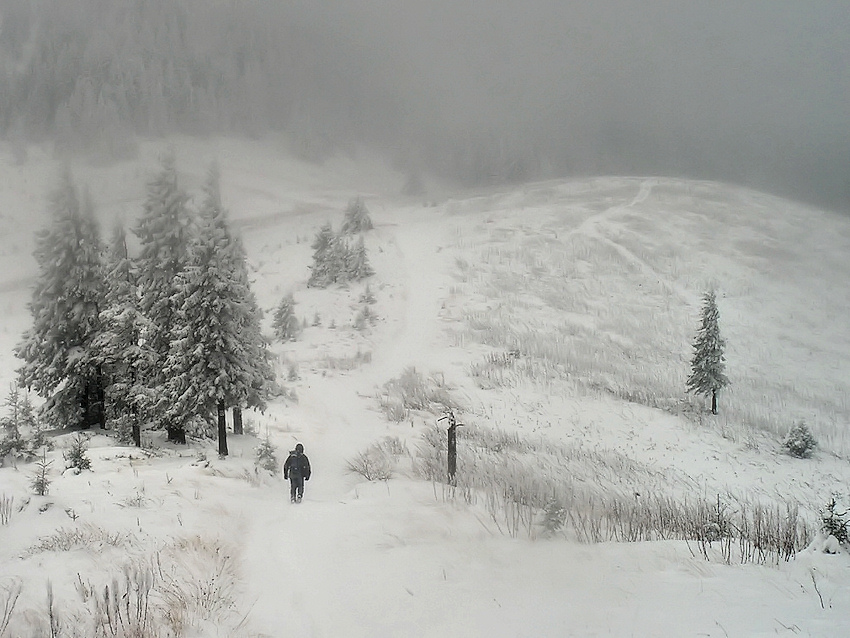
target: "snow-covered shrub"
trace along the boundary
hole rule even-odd
[[[362,198],[358,197],[349,201],[341,229],[341,234],[351,234],[363,232],[370,230],[374,227],[368,210]]]
[[[830,501],[824,508],[820,510],[821,523],[821,527],[824,534],[833,536],[841,544],[846,544],[850,538],[850,518],[848,518],[849,510],[840,511],[835,497],[832,497]]]
[[[407,367],[400,376],[385,383],[384,388],[385,392],[381,399],[383,409],[389,419],[397,421],[403,420],[404,416],[397,418],[401,410],[428,410],[434,412],[440,412],[450,409],[460,409],[457,403],[451,396],[449,390],[440,378],[434,377],[427,379],[413,367]]]
[[[809,458],[818,444],[805,422],[801,420],[794,424],[789,431],[784,442],[784,446],[790,455],[799,458]]]
[[[269,435],[267,433],[256,449],[256,453],[255,464],[263,469],[275,474],[279,471],[280,465],[277,454],[277,448],[271,443]]]
[[[347,466],[348,471],[352,473],[358,474],[369,481],[382,480],[387,480],[393,477],[394,465],[394,460],[380,444],[374,444],[365,451],[357,454],[354,459],[348,461]]]
[[[86,523],[81,523],[69,528],[61,527],[49,535],[39,537],[36,542],[25,550],[24,556],[32,556],[46,552],[67,552],[81,549],[96,551],[101,551],[107,546],[122,549],[127,549],[137,542],[133,534],[109,531],[97,525]]]
[[[238,637],[251,635],[245,627],[246,611],[241,596],[238,569],[233,548],[222,545],[220,541],[195,536],[175,540],[152,555],[137,558],[123,565],[104,581],[94,582],[82,577],[76,580],[77,603],[83,608],[75,608],[74,600],[62,600],[55,596],[49,580],[45,609],[40,616],[30,613],[13,615],[21,586],[0,585],[0,635],[91,636],[119,638],[143,638],[224,635]],[[118,536],[93,528],[80,535],[77,530],[65,530],[64,540],[45,544],[39,551],[54,551],[58,544],[68,549],[115,544]],[[10,630],[5,634],[4,619]]]
[[[277,339],[283,342],[296,340],[300,326],[294,311],[295,307],[294,296],[290,293],[282,299],[275,310],[273,320],[272,328]]]
[[[396,457],[408,455],[409,451],[405,443],[397,436],[387,436],[381,441],[380,446],[389,454]]]
[[[66,464],[66,469],[74,468],[78,471],[91,469],[91,462],[87,455],[88,445],[88,439],[81,434],[77,434],[72,440],[71,445],[63,454]]]
[[[385,416],[390,422],[399,423],[403,421],[407,418],[408,412],[404,405],[403,401],[397,398],[389,397],[382,400],[382,405]]]

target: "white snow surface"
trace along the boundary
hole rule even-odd
[[[159,433],[145,432],[146,451],[118,445],[105,433],[89,432],[92,471],[61,473],[70,433],[56,436],[49,495],[31,494],[32,463],[0,467],[0,497],[13,500],[8,524],[0,526],[0,587],[20,583],[22,591],[8,635],[28,636],[45,616],[47,580],[67,620],[82,606],[78,582],[102,589],[130,561],[191,543],[213,542],[234,566],[232,593],[241,627],[210,623],[185,628],[185,636],[424,637],[451,636],[850,636],[850,555],[823,537],[788,562],[757,564],[706,560],[685,541],[582,544],[563,535],[504,534],[482,505],[447,498],[443,486],[420,480],[411,470],[421,431],[440,415],[416,411],[397,424],[386,419],[379,404],[384,385],[410,367],[441,378],[463,407],[462,420],[627,457],[647,468],[656,479],[633,489],[707,496],[732,493],[756,499],[796,499],[811,520],[834,492],[846,495],[850,481],[850,446],[847,442],[850,353],[850,219],[735,186],[665,178],[599,177],[453,194],[434,182],[420,199],[399,196],[406,177],[366,156],[334,159],[320,166],[297,162],[272,142],[176,139],[173,143],[183,184],[195,196],[211,159],[221,166],[223,198],[247,247],[256,292],[270,329],[272,309],[290,291],[307,326],[297,341],[274,345],[281,383],[299,398],[273,401],[264,414],[245,414],[252,430],[276,444],[281,459],[300,440],[314,468],[301,505],[290,504],[284,479],[254,470],[255,435],[229,436],[230,457],[219,459],[215,441],[193,440],[186,447],[166,445]],[[475,341],[467,327],[474,320],[524,321],[532,332],[568,323],[578,339],[591,335],[601,363],[615,361],[627,380],[656,379],[683,390],[702,291],[716,285],[732,388],[721,396],[721,415],[700,422],[623,398],[617,378],[601,367],[595,391],[569,382],[481,388],[470,375],[471,365],[500,348]],[[5,315],[0,337],[0,387],[9,388],[17,364],[12,348],[31,321],[26,306],[37,267],[31,256],[33,231],[47,223],[47,197],[63,166],[46,148],[30,147],[27,163],[16,165],[9,150],[0,148],[0,303]],[[362,195],[377,228],[366,234],[377,323],[362,332],[352,326],[365,283],[327,290],[307,289],[312,238],[325,221],[339,228],[348,200]],[[106,237],[115,215],[132,225],[140,212],[145,184],[165,146],[148,142],[135,160],[104,167],[74,162],[71,171],[92,190]],[[390,480],[369,482],[346,468],[357,454],[387,436],[398,437],[411,451]],[[786,424],[804,417],[823,445],[810,460],[784,455],[777,435],[741,422],[749,415]],[[121,542],[91,541],[65,551],[33,550],[59,530],[121,535]],[[580,282],[580,301],[562,307],[535,292],[547,280]],[[727,404],[762,401],[755,409],[723,416]],[[183,563],[201,586],[205,565]],[[671,346],[650,362],[643,345]],[[286,380],[289,365],[297,365],[298,381]]]

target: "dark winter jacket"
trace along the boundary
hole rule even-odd
[[[283,469],[285,479],[289,478],[292,479],[302,478],[309,481],[311,473],[310,463],[308,457],[304,454],[299,454],[292,451],[285,462]]]

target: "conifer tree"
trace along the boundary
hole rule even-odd
[[[220,454],[227,455],[224,415],[227,407],[264,407],[274,379],[270,356],[260,329],[260,314],[248,280],[246,255],[239,239],[233,236],[220,198],[218,170],[214,166],[203,189],[205,197],[199,215],[199,231],[186,268],[177,278],[180,290],[177,296],[177,327],[164,368],[167,379],[160,403],[170,421],[185,427],[194,418],[210,423],[217,414]]]
[[[87,427],[94,424],[104,425],[102,371],[94,343],[101,329],[99,313],[103,305],[106,286],[102,261],[102,247],[92,202],[87,193],[81,194],[67,171],[51,198],[52,219],[48,228],[37,234],[34,254],[39,267],[39,273],[29,306],[34,325],[25,332],[14,353],[25,362],[18,371],[20,384],[33,390],[46,400],[42,408],[45,420],[60,428],[72,424]]]
[[[152,369],[155,354],[141,337],[149,328],[149,323],[139,308],[135,273],[127,250],[126,232],[121,224],[115,226],[110,249],[106,262],[106,275],[108,286],[105,307],[101,314],[102,332],[96,343],[105,373],[107,388],[107,420],[122,433],[128,428],[130,437],[137,447],[141,446],[140,416],[145,407],[151,405],[152,394],[141,382]]]
[[[343,260],[338,247],[339,241],[330,223],[326,223],[319,230],[311,246],[314,250],[311,274],[308,280],[308,287],[326,287],[338,280],[339,273],[343,268]]]
[[[193,231],[192,217],[187,205],[189,197],[179,185],[174,155],[169,153],[163,158],[160,170],[148,184],[142,215],[134,231],[140,242],[140,253],[137,260],[139,308],[149,323],[141,336],[153,355],[152,365],[145,370],[144,382],[150,393],[156,394],[167,378],[163,370],[174,336],[174,330],[180,326],[176,316],[180,277],[184,274],[188,258],[188,247]],[[156,427],[167,427],[169,441],[185,442],[185,432],[181,424],[166,424],[162,401],[157,401],[148,415]]]
[[[293,294],[289,293],[280,302],[275,310],[272,327],[275,335],[279,340],[283,342],[295,340],[299,330],[300,325],[294,311],[295,303]]]
[[[346,210],[345,215],[341,229],[341,234],[352,234],[364,232],[370,230],[374,227],[370,215],[362,197],[357,197],[349,202]]]
[[[346,270],[347,278],[351,280],[358,281],[372,276],[374,272],[368,260],[367,254],[363,237],[361,235],[355,244],[353,248],[348,247],[347,256],[347,265]]]
[[[711,395],[711,414],[717,414],[717,392],[728,385],[729,381],[725,374],[725,359],[724,354],[725,340],[721,338],[719,328],[719,314],[714,291],[710,291],[704,294],[701,325],[697,333],[693,346],[694,352],[691,365],[692,371],[687,381],[687,387],[688,391],[707,396]]]

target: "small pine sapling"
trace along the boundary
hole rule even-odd
[[[62,454],[66,463],[66,469],[74,468],[78,473],[82,471],[91,469],[91,462],[87,455],[88,445],[88,439],[79,433],[72,441],[70,448]]]
[[[799,458],[809,458],[817,445],[816,440],[805,422],[801,420],[793,425],[790,429],[784,441],[784,447],[790,455]]]
[[[377,300],[369,284],[367,284],[363,293],[360,298],[360,302],[371,305],[375,304]]]
[[[48,473],[53,462],[46,459],[46,449],[42,448],[42,457],[36,463],[36,471],[31,480],[31,486],[36,495],[43,496],[47,494],[51,480]]]
[[[256,465],[276,475],[279,470],[280,465],[277,456],[277,448],[271,443],[269,435],[267,434],[256,449]]]
[[[300,377],[297,365],[291,362],[288,367],[287,376],[287,381],[292,382],[298,381]]]
[[[840,544],[846,544],[850,538],[850,520],[847,519],[848,510],[838,511],[838,505],[835,497],[833,496],[828,504],[820,511],[821,521],[822,523],[821,528],[824,534],[833,536]]]
[[[556,498],[552,498],[546,504],[543,510],[543,516],[542,525],[547,534],[554,534],[563,528],[566,522],[567,515],[567,511],[563,504]]]

